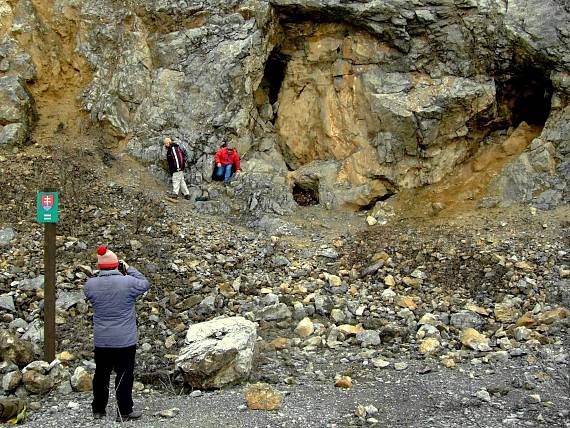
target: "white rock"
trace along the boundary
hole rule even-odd
[[[343,311],[337,308],[331,310],[331,318],[336,322],[334,323],[339,323],[344,321],[346,317]]]
[[[301,320],[298,324],[295,329],[295,333],[301,337],[306,337],[311,335],[314,331],[314,325],[310,318],[306,317],[305,318]]]
[[[517,341],[525,341],[529,339],[531,335],[532,331],[529,329],[523,326],[519,327],[514,328],[514,336]]]
[[[393,300],[396,296],[397,295],[390,287],[382,292],[381,297],[383,300],[384,301],[389,301]]]
[[[381,358],[374,358],[373,357],[372,362],[375,368],[384,368],[388,367],[391,363],[388,361],[384,360]]]
[[[71,409],[76,410],[80,408],[80,404],[76,402],[72,401],[71,401],[67,404],[67,408]]]
[[[489,402],[491,401],[491,397],[489,393],[486,389],[483,389],[476,392],[475,396],[482,401]]]
[[[366,405],[365,408],[367,415],[373,416],[377,414],[378,414],[378,410],[375,406],[371,405]]]
[[[408,364],[404,362],[398,362],[394,364],[394,366],[395,370],[400,371],[404,370],[408,368]]]
[[[529,396],[531,403],[535,403],[536,404],[541,402],[541,396],[538,394],[531,394]]]
[[[241,317],[233,317],[229,318],[219,318],[190,326],[186,335],[185,346],[181,350],[176,362],[176,368],[181,370],[185,374],[186,382],[195,388],[205,389],[218,388],[228,384],[247,379],[251,371],[253,359],[253,351],[257,335],[256,324]]]

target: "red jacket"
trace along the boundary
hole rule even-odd
[[[229,164],[234,164],[236,169],[236,170],[240,170],[240,161],[239,156],[235,148],[230,156],[227,147],[223,147],[216,152],[214,156],[216,164],[220,163],[223,167]]]

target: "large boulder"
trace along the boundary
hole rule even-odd
[[[34,358],[33,347],[31,343],[20,339],[6,330],[0,328],[0,352],[3,361],[7,361],[12,362],[19,367],[23,367],[32,362]]]
[[[9,245],[12,240],[16,237],[16,235],[15,231],[11,228],[2,228],[4,229],[0,229],[0,247],[4,247]]]
[[[7,373],[3,376],[2,381],[2,389],[7,392],[15,390],[18,386],[22,380],[22,376],[19,370],[15,370]]]
[[[20,44],[13,38],[8,36],[5,36],[0,39],[0,73],[4,73],[15,76],[18,76],[24,80],[29,81],[33,80],[38,76],[30,54],[24,50]]]
[[[205,389],[213,389],[247,380],[252,369],[253,353],[255,342],[257,337],[256,324],[241,317],[234,317],[230,318],[221,318],[193,325],[188,329],[184,346],[181,350],[176,362],[176,366],[184,374],[186,382],[194,388]]]
[[[92,391],[93,375],[88,372],[84,367],[80,366],[75,369],[75,370],[71,378],[71,385],[74,391],[81,392]]]
[[[0,145],[7,144],[19,144],[23,143],[27,140],[36,117],[35,106],[33,98],[23,82],[17,76],[4,76],[0,78],[0,124],[2,127],[0,130]]]
[[[51,364],[41,360],[30,362],[22,371],[22,381],[27,391],[34,394],[43,394],[47,393],[55,387],[64,382],[69,382],[70,376],[68,372],[61,364],[58,360],[54,360]]]

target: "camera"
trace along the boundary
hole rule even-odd
[[[118,270],[124,275],[128,274],[127,273],[127,268],[125,262],[123,260],[119,260]]]

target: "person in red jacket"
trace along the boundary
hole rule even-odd
[[[223,145],[214,155],[216,166],[214,178],[219,180],[223,178],[224,184],[228,183],[230,178],[233,173],[241,170],[240,165],[240,160],[239,155],[233,146],[228,144],[229,145]]]

